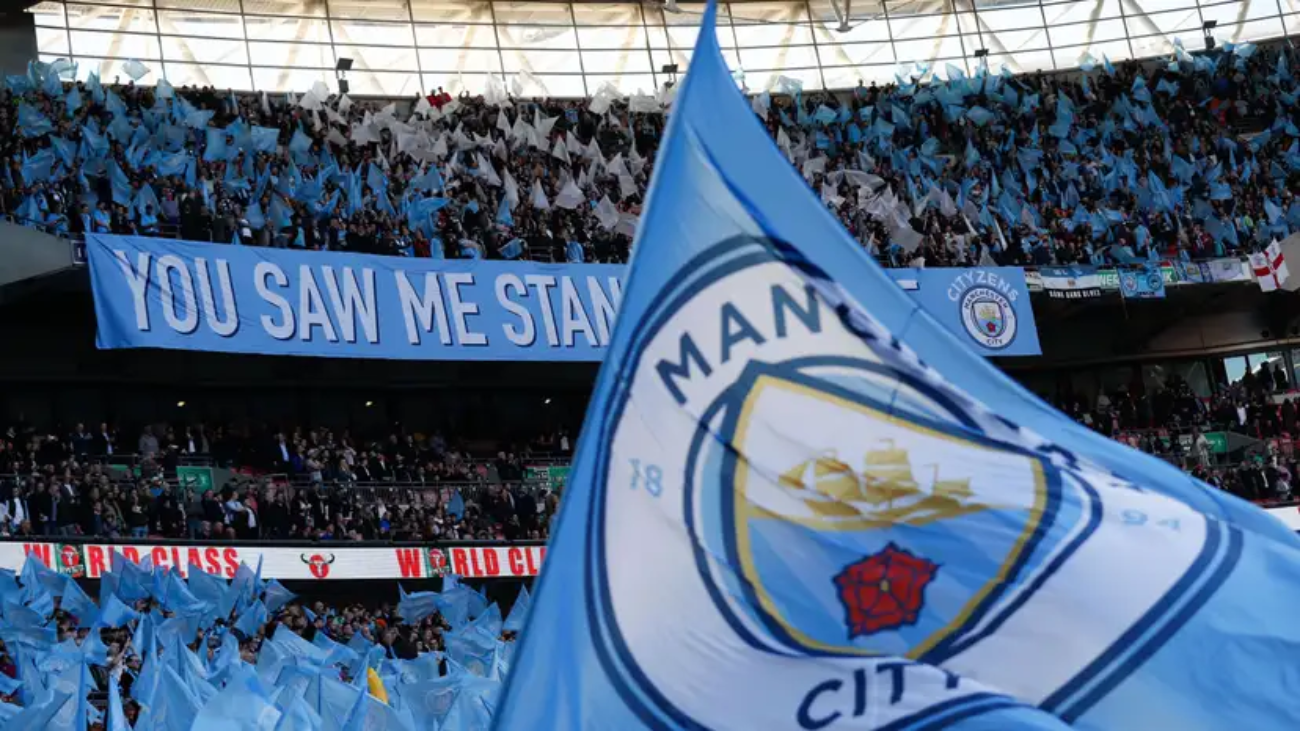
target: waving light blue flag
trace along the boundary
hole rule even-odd
[[[266,621],[268,616],[267,609],[261,601],[254,601],[239,617],[233,627],[248,637],[253,637]]]
[[[25,156],[21,166],[21,173],[25,184],[29,185],[50,180],[53,168],[56,163],[54,150],[46,148],[29,157]]]
[[[510,209],[508,197],[502,196],[501,200],[498,207],[496,218],[496,223],[509,227],[514,227],[514,222],[513,217]]]
[[[398,615],[402,617],[405,622],[413,625],[438,611],[439,600],[440,596],[437,592],[430,591],[407,594],[399,583],[399,596]]]
[[[272,704],[265,690],[254,673],[235,679],[206,703],[199,712],[189,731],[222,731],[234,728],[247,729],[274,729],[282,713]]]
[[[20,102],[18,108],[18,124],[20,133],[26,137],[37,137],[51,133],[53,129],[53,125],[45,115],[26,103]]]
[[[531,597],[526,586],[521,586],[519,593],[503,625],[503,630],[517,633],[522,630],[532,602]]]
[[[881,728],[1016,729],[1295,728],[1300,719],[1293,697],[1294,650],[1300,637],[1290,612],[1300,598],[1300,540],[1277,520],[1156,458],[1130,450],[1059,414],[963,345],[889,281],[781,157],[736,89],[717,47],[710,4],[660,152],[634,252],[617,329],[591,401],[561,516],[494,723],[502,729],[529,727],[540,717],[554,728]],[[978,328],[1013,328],[993,288],[973,282],[955,295]],[[651,574],[638,559],[648,544],[657,547]]]
[[[36,591],[43,589],[55,597],[62,597],[66,581],[65,577],[47,566],[34,553],[28,555],[24,562],[20,578],[24,588],[24,601],[29,601]]]
[[[79,627],[86,628],[94,624],[99,614],[99,608],[91,598],[83,591],[78,583],[70,576],[64,576],[65,582],[60,608],[77,618]]]
[[[499,251],[502,258],[510,260],[517,259],[523,254],[523,240],[519,238],[514,238],[501,247]]]
[[[70,117],[74,117],[76,111],[82,106],[82,97],[79,89],[74,86],[67,94],[65,98],[66,113]]]
[[[286,604],[295,599],[297,595],[283,586],[278,580],[273,579],[266,585],[264,602],[269,612],[273,613]]]
[[[106,724],[106,731],[130,731],[130,727],[124,712],[120,687],[117,675],[110,673],[109,677],[108,710]]]

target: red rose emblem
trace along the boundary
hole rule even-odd
[[[842,603],[846,611],[850,639],[900,627],[915,624],[924,605],[924,590],[934,577],[939,565],[900,548],[891,542],[881,551],[845,567],[834,579]]]

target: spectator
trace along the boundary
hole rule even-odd
[[[138,442],[138,453],[142,456],[148,458],[155,456],[159,451],[159,444],[158,440],[153,434],[152,427],[146,425]]]

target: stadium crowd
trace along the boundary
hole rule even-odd
[[[1149,392],[1134,396],[1127,388],[1100,393],[1090,405],[1082,398],[1068,399],[1059,407],[1077,421],[1127,445],[1173,462],[1207,483],[1251,501],[1268,504],[1291,501],[1293,476],[1300,474],[1300,452],[1295,448],[1300,437],[1300,392],[1293,390],[1282,367],[1270,367],[1267,361],[1232,384],[1224,384],[1210,400],[1199,398],[1185,380],[1175,374]],[[1251,443],[1232,451],[1232,460],[1226,451],[1215,452],[1208,433],[1236,433]]]
[[[89,231],[177,236],[183,239],[418,256],[623,261],[628,252],[672,96],[620,98],[607,86],[585,101],[517,100],[494,78],[483,96],[453,98],[441,89],[415,104],[362,102],[334,96],[321,84],[299,96],[242,95],[213,89],[104,85],[95,76],[74,85],[59,80],[72,66],[62,60],[7,79],[0,114],[3,201],[15,218],[69,234]],[[752,106],[779,146],[856,239],[886,265],[1129,263],[1150,258],[1202,258],[1235,254],[1300,228],[1300,203],[1293,195],[1300,173],[1296,52],[1287,46],[1226,45],[1194,56],[1178,45],[1174,58],[1148,63],[1085,60],[1079,73],[1019,76],[945,68],[912,67],[893,85],[807,95],[789,78],[752,98]]]
[[[0,570],[0,726],[11,729],[194,730],[273,728],[301,730],[378,728],[393,731],[440,728],[452,731],[487,728],[531,601],[523,587],[506,615],[481,593],[447,576],[440,592],[399,593],[399,601],[338,607],[302,600],[284,586],[242,563],[231,581],[193,569],[188,577],[144,564],[137,566],[115,554],[113,570],[102,577],[98,603],[90,598],[73,577],[59,574],[30,557],[20,575]]]
[[[398,424],[391,433],[360,438],[324,427],[206,427],[202,424],[146,426],[122,436],[108,423],[91,429],[80,423],[67,433],[51,434],[20,421],[0,435],[0,537],[93,536],[112,538],[185,538],[197,540],[422,541],[489,540],[546,540],[559,500],[558,486],[527,478],[524,466],[534,461],[567,460],[572,446],[566,432],[548,433],[484,459],[439,433],[408,433]],[[1166,458],[1213,485],[1255,502],[1275,502],[1291,499],[1290,476],[1300,473],[1300,397],[1281,369],[1263,364],[1234,383],[1224,383],[1210,399],[1201,398],[1177,374],[1147,388],[1105,390],[1094,397],[1070,396],[1056,399],[1057,407],[1077,421],[1131,447]],[[203,491],[178,481],[178,466],[199,463],[233,471],[230,481]],[[1208,434],[1232,432],[1250,443],[1230,456],[1212,449]]]
[[[394,432],[381,438],[355,440],[346,430],[337,436],[330,429],[251,430],[221,427],[209,433],[201,424],[177,429],[144,426],[135,440],[123,438],[107,423],[92,431],[79,423],[66,435],[40,433],[33,427],[19,423],[0,435],[0,462],[6,466],[0,497],[0,536],[74,536],[292,540],[544,540],[559,500],[551,486],[524,481],[524,454],[500,452],[495,459],[478,461],[437,433],[428,436]],[[177,466],[193,458],[238,471],[232,481],[203,491],[177,483]],[[544,435],[525,448],[569,445],[566,437]]]

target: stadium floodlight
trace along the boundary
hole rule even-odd
[[[335,72],[338,85],[339,94],[344,95],[348,93],[349,89],[349,84],[346,78],[347,72],[351,70],[353,65],[353,59],[343,57],[339,57],[336,62]]]
[[[1211,33],[1212,30],[1217,27],[1217,20],[1205,20],[1202,25],[1202,29],[1205,35],[1205,47],[1207,51],[1213,50],[1215,48],[1216,42]]]

